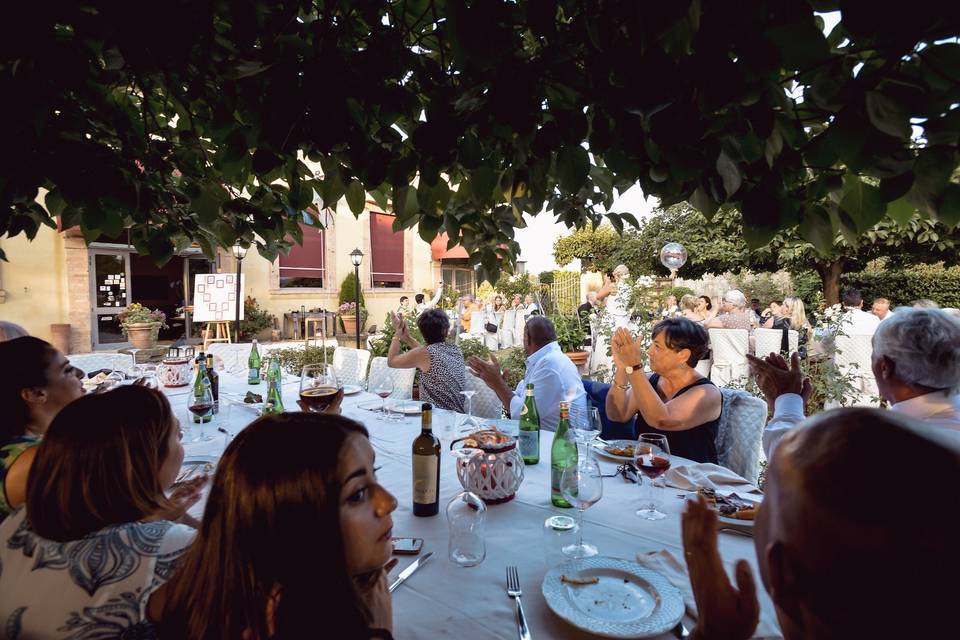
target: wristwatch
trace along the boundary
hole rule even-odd
[[[628,376],[636,371],[640,371],[643,366],[639,363],[632,366],[627,366],[623,369]]]

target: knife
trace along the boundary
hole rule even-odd
[[[389,592],[391,593],[411,576],[416,571],[432,557],[433,553],[432,551],[425,554],[407,567],[399,574],[397,578],[389,587]]]

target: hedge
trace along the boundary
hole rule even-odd
[[[944,268],[940,266],[923,265],[906,269],[888,269],[855,273],[842,276],[843,287],[854,287],[861,291],[864,299],[864,307],[868,308],[875,298],[882,297],[889,299],[893,306],[909,305],[912,301],[923,298],[934,300],[942,307],[960,308],[960,267]]]

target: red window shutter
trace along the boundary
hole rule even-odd
[[[375,282],[387,282],[402,283],[404,279],[404,240],[402,232],[394,232],[392,228],[395,217],[390,215],[370,212],[371,230],[371,279]]]
[[[303,277],[310,278],[323,278],[325,274],[325,232],[315,227],[300,224],[303,234],[303,246],[294,244],[288,255],[280,254],[279,259],[280,277],[287,278]]]

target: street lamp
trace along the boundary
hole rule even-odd
[[[351,261],[355,269],[355,299],[357,319],[356,326],[356,348],[361,349],[360,336],[361,315],[360,298],[360,290],[359,269],[364,253],[358,248],[353,250],[350,254]]]
[[[236,260],[237,269],[236,272],[236,305],[235,328],[235,339],[238,344],[240,341],[240,326],[241,306],[243,303],[241,281],[241,268],[242,262],[247,252],[247,248],[242,245],[239,238],[233,248],[233,254]]]

